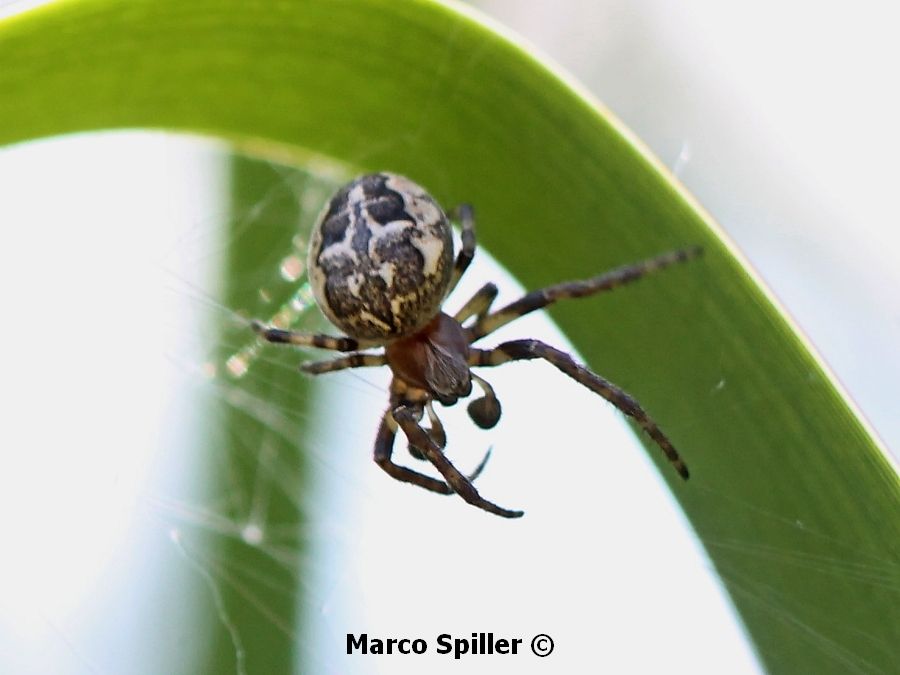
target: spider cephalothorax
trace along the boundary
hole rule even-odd
[[[469,415],[478,426],[491,429],[499,420],[502,410],[492,387],[471,369],[498,366],[513,360],[544,359],[633,418],[653,439],[683,478],[688,478],[687,468],[666,436],[633,398],[616,386],[574,361],[568,354],[534,339],[508,341],[486,351],[471,345],[514,319],[561,299],[583,297],[611,289],[701,253],[699,247],[675,251],[585,280],[559,284],[535,291],[498,310],[490,311],[498,289],[488,282],[452,316],[440,309],[473,259],[475,248],[474,218],[471,207],[463,204],[454,211],[461,224],[462,247],[454,262],[452,233],[447,215],[424,189],[398,174],[378,173],[359,177],[335,193],[316,224],[311,238],[308,263],[311,286],[325,316],[348,335],[332,336],[288,331],[253,322],[253,328],[266,340],[351,353],[337,359],[302,364],[302,370],[313,375],[349,368],[388,365],[392,372],[389,407],[384,414],[375,441],[374,459],[391,477],[443,494],[458,494],[469,503],[503,517],[520,517],[524,512],[505,509],[481,497],[472,483],[484,466],[487,456],[469,477],[459,472],[443,453],[447,438],[432,405],[433,399],[448,407],[471,394],[474,382],[483,394],[468,404]],[[399,428],[406,434],[412,456],[431,462],[443,477],[442,481],[392,462],[394,439]],[[427,414],[429,427],[420,425]],[[362,351],[383,346],[383,351]]]

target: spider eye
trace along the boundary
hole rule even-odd
[[[501,414],[501,406],[498,400],[495,398],[482,397],[470,402],[467,408],[468,413],[470,417],[476,425],[483,429],[489,429],[494,427],[499,421]]]

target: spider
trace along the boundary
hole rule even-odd
[[[653,439],[682,478],[688,479],[688,469],[667,437],[633,397],[556,348],[535,339],[512,340],[486,350],[471,345],[517,318],[563,299],[584,297],[616,288],[653,272],[700,255],[700,247],[674,251],[585,280],[562,283],[531,292],[504,307],[490,311],[499,289],[487,282],[452,316],[441,307],[472,261],[476,248],[474,211],[470,205],[462,204],[451,213],[461,226],[461,249],[455,258],[449,217],[423,188],[403,176],[385,172],[360,176],[336,192],[317,221],[310,241],[308,271],[315,298],[326,317],[347,335],[337,336],[290,331],[252,321],[252,328],[267,342],[313,347],[349,353],[331,360],[302,363],[301,371],[315,375],[351,368],[387,366],[392,370],[388,407],[382,417],[374,443],[374,461],[393,478],[441,494],[457,494],[468,503],[498,516],[517,519],[525,512],[503,508],[481,496],[472,484],[487,463],[489,450],[473,473],[466,477],[445,457],[446,435],[432,404],[435,400],[448,407],[471,394],[474,382],[483,394],[468,404],[468,415],[482,429],[494,428],[501,416],[501,405],[491,385],[471,369],[496,367],[512,361],[542,358],[631,417]],[[411,456],[431,463],[445,480],[440,480],[395,463],[391,458],[398,428],[405,434]],[[383,346],[380,352],[365,351]],[[426,415],[429,427],[421,425]]]

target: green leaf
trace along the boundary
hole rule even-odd
[[[667,431],[692,467],[692,481],[682,485],[661,462],[661,469],[708,551],[771,673],[892,672],[899,658],[900,485],[895,470],[820,363],[710,220],[636,140],[600,107],[525,49],[451,7],[424,0],[313,0],[273,3],[260,0],[73,0],[45,6],[0,22],[0,144],[78,131],[132,127],[165,129],[218,136],[258,156],[314,166],[319,156],[359,170],[388,169],[415,177],[443,203],[472,202],[483,224],[478,238],[529,287],[581,277],[683,245],[703,244],[704,260],[667,274],[657,282],[604,298],[604,323],[578,303],[564,304],[550,312],[592,365],[636,396]]]

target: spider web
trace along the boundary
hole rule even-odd
[[[584,649],[559,656],[556,666],[583,662],[598,626],[572,612],[573,589],[565,590],[539,574],[545,563],[533,554],[535,541],[550,544],[555,565],[583,570],[582,579],[609,563],[599,542],[631,539],[635,520],[598,527],[598,538],[586,538],[581,554],[570,533],[554,524],[568,512],[588,513],[595,509],[595,478],[574,490],[582,498],[545,510],[549,496],[572,490],[570,461],[590,474],[601,475],[602,457],[585,457],[585,439],[598,434],[573,425],[594,421],[598,407],[605,410],[628,445],[635,445],[627,428],[585,391],[554,407],[541,396],[541,381],[557,381],[553,370],[525,365],[489,375],[502,392],[507,412],[502,431],[488,433],[474,430],[459,407],[441,413],[452,432],[448,453],[460,467],[474,467],[490,443],[516,451],[496,455],[479,489],[501,503],[516,507],[516,497],[534,505],[529,524],[511,536],[509,524],[459,504],[396,485],[374,469],[369,459],[373,430],[385,404],[387,376],[383,371],[353,371],[329,377],[311,406],[296,395],[306,385],[296,377],[297,352],[269,347],[257,350],[241,325],[237,351],[228,337],[226,367],[239,361],[240,384],[228,384],[230,414],[262,423],[249,441],[239,440],[234,454],[246,453],[258,435],[264,438],[256,476],[273,457],[293,457],[301,450],[289,439],[299,439],[311,479],[299,479],[299,500],[297,481],[259,484],[272,513],[276,500],[289,501],[285,516],[304,528],[306,546],[325,557],[321,564],[295,561],[296,582],[297,623],[307,625],[309,633],[296,644],[301,672],[369,672],[381,665],[364,656],[345,657],[346,633],[367,633],[374,637],[422,637],[435,648],[434,638],[444,632],[463,638],[498,623],[497,633],[527,636],[552,630],[541,627],[548,619]],[[319,178],[266,165],[242,164],[236,174],[252,185],[258,178],[261,189],[238,207],[252,210],[253,241],[269,239],[262,229],[270,225],[284,236],[284,223],[294,221],[305,232],[334,183]],[[287,249],[271,241],[250,261],[262,271],[238,271],[250,298],[258,297],[275,311],[256,310],[225,292],[230,310],[282,317],[283,323],[318,329],[317,315],[298,311],[307,306],[308,291],[293,271],[306,243],[288,228],[291,252],[284,258],[274,254]],[[504,335],[534,335],[558,344],[563,338],[539,320],[519,322]],[[650,611],[625,593],[615,622],[629,615],[646,628]],[[455,301],[458,305],[494,273],[473,267]],[[653,539],[645,535],[621,564],[660,559],[642,548]],[[287,280],[287,303],[278,300],[286,294],[261,282],[277,268]],[[219,615],[236,662],[244,647],[233,639],[230,617]],[[388,672],[420,671],[419,659],[389,663]],[[668,531],[683,527],[664,493],[657,501],[672,518]],[[670,589],[672,584],[649,561],[644,573]],[[540,477],[556,464],[563,482],[547,486]],[[609,604],[615,581],[603,591],[598,587],[594,605]],[[233,229],[231,248],[244,251],[243,226]],[[447,668],[447,658],[431,654],[428,669]],[[483,610],[476,625],[468,608],[474,596]],[[618,482],[619,467],[607,465],[606,482]],[[646,471],[648,464],[639,451],[631,468]],[[525,610],[521,600],[524,590],[539,601]],[[515,666],[525,672],[547,666],[519,661]],[[265,524],[254,523],[259,542],[265,541]],[[506,281],[504,299],[521,293]],[[304,205],[295,219],[286,216],[294,204]],[[656,514],[649,510],[647,526],[656,529]],[[537,440],[532,420],[544,420]],[[496,541],[504,541],[504,563],[496,549]],[[614,488],[604,487],[608,499],[616,499]],[[441,566],[434,565],[434,551],[440,551]],[[258,588],[246,600],[263,598]],[[633,663],[633,647],[622,651]],[[565,461],[566,445],[576,457]],[[463,546],[452,545],[465,532]],[[273,598],[265,600],[266,609],[274,608]],[[671,649],[682,639],[671,635]],[[658,632],[663,633],[668,622],[660,621]],[[554,420],[564,420],[562,434]],[[281,477],[285,469],[266,472]]]
[[[500,426],[487,432],[474,429],[461,407],[438,409],[449,434],[448,455],[463,470],[474,467],[489,446],[494,454],[478,484],[481,492],[504,506],[526,509],[526,517],[513,523],[390,480],[370,460],[373,435],[386,401],[387,373],[382,369],[349,371],[311,380],[298,374],[296,365],[314,353],[257,344],[246,323],[252,316],[312,331],[326,328],[311,303],[302,270],[307,231],[333,186],[345,178],[340,167],[317,161],[304,171],[231,157],[218,145],[156,136],[112,134],[39,144],[15,151],[16,178],[59,190],[59,203],[94,216],[81,231],[54,227],[53,247],[26,240],[20,249],[43,253],[28,269],[42,271],[30,293],[7,297],[11,314],[41,326],[53,306],[53,325],[96,327],[90,334],[70,333],[61,351],[55,333],[36,334],[9,347],[30,357],[11,362],[7,374],[21,391],[40,390],[42,407],[23,406],[9,431],[21,453],[6,464],[5,513],[17,513],[8,556],[0,660],[4,672],[339,673],[450,671],[457,661],[435,653],[437,636],[490,632],[509,638],[548,633],[558,642],[552,660],[522,656],[465,656],[468,666],[577,672],[585,662],[622,672],[756,672],[754,661],[714,573],[642,449],[617,412],[543,363],[523,363],[485,372],[505,406]],[[691,486],[721,517],[703,543],[769,565],[798,566],[829,581],[895,588],[896,571],[888,562],[808,553],[824,537],[795,518],[735,500],[698,476]],[[872,672],[871,663],[798,620],[789,603],[755,579],[722,567],[718,575],[795,639],[808,641],[848,672]],[[430,651],[423,656],[346,656],[346,634],[426,639]],[[457,307],[488,278],[500,283],[502,304],[522,291],[481,250],[449,306]],[[783,527],[798,547],[773,549],[729,535],[729,522],[750,515]],[[571,349],[544,317],[530,315],[485,342],[528,336]],[[96,273],[69,278],[66,296],[83,302],[28,304],[32,297],[53,298],[69,260],[90,261]],[[47,204],[32,199],[19,207],[23,232],[58,222]],[[133,184],[120,156],[168,177],[164,188]],[[108,158],[80,174],[60,160],[65,145],[75,154]],[[705,419],[683,419],[671,433],[681,436]],[[398,438],[398,459],[422,469]],[[708,393],[720,397],[730,384],[720,380]],[[108,247],[100,257],[90,250],[98,237]],[[132,220],[128,237],[120,234],[123,215]],[[673,666],[672,653],[689,653],[690,658]],[[18,363],[42,365],[18,374]]]
[[[488,670],[583,672],[586,663],[611,672],[753,672],[754,664],[715,577],[630,430],[610,408],[543,364],[517,364],[487,374],[504,404],[504,420],[490,433],[474,430],[460,407],[440,411],[449,435],[448,454],[461,469],[474,466],[489,445],[494,454],[478,488],[502,505],[527,510],[524,520],[511,524],[390,480],[371,463],[371,442],[385,399],[386,373],[353,371],[310,382],[295,371],[304,352],[257,345],[248,334],[245,317],[279,318],[300,328],[324,328],[309,300],[302,273],[304,238],[314,214],[347,169],[311,159],[305,172],[266,164],[241,168],[228,191],[224,149],[185,141],[143,143],[117,136],[104,162],[102,136],[17,150],[41,155],[32,172],[15,167],[42,192],[13,209],[22,175],[3,175],[5,215],[20,238],[0,248],[24,259],[4,261],[7,315],[34,325],[75,329],[63,337],[12,331],[4,370],[11,390],[25,393],[12,416],[1,492],[10,523],[0,636],[1,672],[336,673],[450,671],[457,662],[434,654],[436,634],[490,631],[508,637],[549,633],[558,643],[553,657],[467,657],[464,667]],[[767,565],[798,566],[828,583],[860,583],[896,592],[897,571],[890,561],[855,562],[807,552],[823,537],[789,514],[764,512],[695,478],[690,487],[716,507],[720,525],[703,542]],[[793,640],[809,641],[848,672],[872,672],[871,663],[798,621],[789,603],[755,579],[721,568],[718,573]],[[430,643],[426,657],[346,657],[346,633],[383,637],[422,637]],[[782,526],[797,548],[769,549],[729,534],[729,523],[749,515]],[[567,349],[566,342],[539,316],[508,326],[502,337],[537,337]],[[501,272],[485,264],[483,249],[451,306]],[[51,146],[85,142],[74,151],[95,160],[63,167]],[[416,130],[386,141],[416,150]],[[137,178],[155,160],[154,189]],[[709,420],[680,419],[672,435]],[[502,283],[501,303],[519,292],[509,280]],[[721,379],[708,396],[721,397],[731,384]],[[397,439],[400,460],[420,469]],[[45,200],[65,203],[66,212],[47,210]]]
[[[257,345],[246,324],[251,315],[314,331],[326,327],[310,303],[302,269],[307,231],[342,170],[319,161],[305,171],[229,157],[221,148],[188,140],[117,134],[28,147],[46,185],[60,185],[47,171],[54,144],[75,144],[75,153],[109,154],[111,171],[86,172],[85,184],[99,184],[106,199],[128,186],[112,184],[122,151],[147,163],[162,144],[161,174],[183,165],[174,182],[231,186],[224,204],[211,186],[183,224],[148,238],[153,226],[199,199],[194,188],[180,201],[168,186],[150,197],[170,202],[169,211],[132,224],[140,236],[119,237],[104,227],[56,240],[57,248],[83,260],[97,235],[116,248],[85,289],[74,280],[73,297],[98,296],[102,303],[56,310],[62,324],[100,327],[83,341],[72,335],[61,358],[39,337],[17,346],[53,371],[57,389],[74,379],[83,391],[59,399],[52,389],[43,414],[62,421],[66,437],[42,447],[33,428],[20,432],[24,454],[39,454],[32,476],[8,469],[30,492],[7,486],[8,512],[36,513],[17,522],[11,566],[7,635],[21,637],[0,651],[4,672],[268,672],[341,673],[450,671],[457,662],[435,653],[437,636],[492,632],[508,638],[547,633],[558,642],[552,661],[529,656],[468,656],[468,666],[575,672],[588,662],[613,671],[755,672],[755,665],[719,583],[632,432],[610,407],[542,363],[523,363],[485,372],[505,406],[501,424],[489,432],[474,429],[460,406],[438,410],[449,432],[448,455],[462,469],[474,467],[488,446],[494,453],[478,487],[503,506],[527,510],[521,522],[494,518],[453,499],[394,483],[370,459],[373,434],[386,400],[387,373],[382,370],[346,371],[313,381],[298,374],[297,364],[313,352]],[[893,587],[895,570],[881,560],[863,564],[803,552],[823,537],[798,520],[734,500],[699,477],[690,486],[721,513],[719,530],[705,533],[705,543],[768,564],[799,566],[828,580]],[[797,639],[809,641],[849,672],[870,672],[870,663],[797,620],[788,603],[754,579],[720,568],[726,581]],[[430,644],[426,656],[346,656],[347,633],[377,637],[421,637]],[[797,549],[769,549],[729,535],[729,523],[748,514],[779,524],[799,543]],[[500,283],[502,304],[522,292],[481,250],[449,307],[457,307],[488,278]],[[528,336],[571,348],[542,316],[519,320],[485,342]],[[93,214],[119,223],[123,213],[140,212],[125,197]],[[66,263],[44,248],[44,271],[52,289]],[[398,459],[421,469],[399,438]],[[29,203],[37,220],[53,220],[38,204]],[[674,436],[706,420],[684,419]],[[708,394],[721,397],[729,382],[719,381]],[[46,313],[46,302],[14,314]],[[671,664],[672,653],[692,654],[683,664]]]
[[[70,414],[93,422],[73,430],[47,461],[81,455],[66,475],[75,492],[52,480],[39,494],[73,511],[25,524],[25,534],[94,553],[62,575],[44,564],[61,557],[44,546],[19,547],[20,575],[38,562],[35,585],[23,596],[33,611],[30,649],[10,648],[0,658],[12,673],[41,662],[54,672],[393,673],[452,670],[458,662],[435,653],[438,634],[466,639],[478,631],[525,639],[522,655],[467,656],[470,667],[513,668],[518,672],[577,671],[586,662],[639,671],[672,668],[668,654],[691,649],[686,671],[754,672],[753,660],[708,564],[631,430],[610,407],[542,363],[522,363],[485,373],[504,404],[504,418],[491,432],[475,429],[460,406],[438,410],[448,430],[450,459],[465,471],[475,466],[489,446],[494,453],[478,488],[498,504],[527,511],[517,523],[488,516],[457,499],[443,498],[392,481],[371,462],[372,437],[386,402],[387,373],[382,369],[337,373],[313,381],[298,374],[296,365],[313,353],[257,344],[246,323],[250,316],[316,331],[327,327],[311,303],[302,270],[307,230],[333,187],[344,178],[341,168],[314,161],[306,172],[228,156],[220,147],[183,139],[118,134],[43,144],[38,154],[72,142],[76,152],[109,153],[112,170],[92,169],[83,179],[107,192],[123,148],[147,165],[156,151],[160,175],[181,164],[177,180],[207,188],[183,188],[194,207],[183,224],[161,233],[143,253],[133,237],[107,239],[118,249],[93,291],[117,286],[114,304],[79,309],[72,321],[110,328],[76,345],[56,367],[89,388],[64,403]],[[346,634],[426,639],[430,649],[424,656],[346,656]],[[481,251],[448,306],[457,307],[488,278],[500,283],[502,304],[522,291]],[[530,315],[485,342],[529,336],[570,348],[543,316]],[[749,555],[780,556],[796,564],[832,567],[836,561],[794,560],[789,552],[758,551],[749,543],[722,538],[713,544],[743,548]],[[531,657],[527,643],[537,633],[549,633],[559,645],[551,660]],[[170,182],[158,193],[143,185],[144,199],[171,201],[166,219],[183,207]],[[123,410],[149,410],[149,419],[120,429],[121,399],[133,401]],[[685,606],[705,616],[703,632],[682,619]],[[745,587],[778,614],[780,605],[747,580]],[[400,438],[397,459],[420,469]],[[108,209],[113,220],[134,207],[117,204]],[[122,325],[153,339],[127,340]],[[65,576],[79,591],[45,582]],[[655,650],[642,649],[648,634],[654,635]],[[709,496],[728,507],[727,498],[710,489]],[[122,356],[103,336],[122,341]],[[106,449],[96,458],[90,449],[99,442]],[[99,362],[111,359],[118,378]],[[125,474],[127,486],[108,492]],[[876,567],[846,573],[878,574]]]

